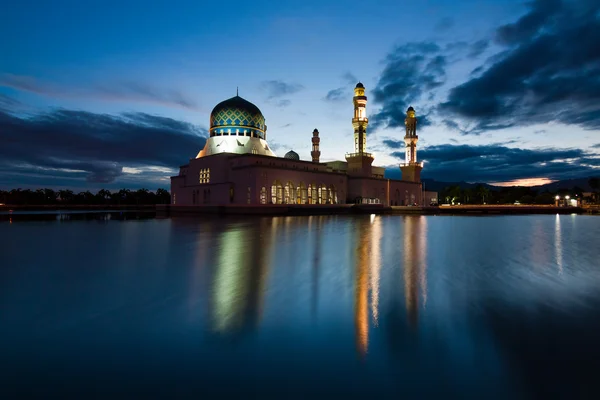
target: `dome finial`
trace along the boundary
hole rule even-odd
[[[236,87],[236,96],[239,96],[239,87]]]

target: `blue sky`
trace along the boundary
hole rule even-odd
[[[0,150],[0,187],[71,187],[75,188],[168,187],[168,176],[202,148],[212,106],[240,91],[240,95],[258,105],[267,119],[269,142],[280,156],[292,148],[304,159],[310,159],[311,130],[320,130],[322,160],[342,159],[352,148],[352,89],[358,79],[366,85],[370,122],[368,149],[376,155],[375,165],[390,166],[388,175],[398,178],[404,109],[413,104],[419,117],[420,155],[427,163],[422,176],[447,181],[463,180],[493,182],[560,179],[600,174],[600,79],[600,57],[596,39],[600,39],[600,6],[591,0],[498,1],[290,1],[216,2],[194,1],[16,1],[0,15],[0,135],[9,145]]]

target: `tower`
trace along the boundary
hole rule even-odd
[[[354,115],[352,119],[352,123],[354,130],[354,140],[355,148],[354,153],[346,154],[346,159],[348,163],[348,174],[352,175],[367,176],[371,176],[371,165],[373,161],[372,155],[366,152],[368,119],[366,116],[366,110],[367,98],[365,95],[365,86],[360,82],[355,86],[353,99],[354,109]]]
[[[312,143],[312,149],[311,154],[312,158],[312,162],[317,163],[319,163],[320,155],[321,153],[319,149],[320,140],[319,135],[319,131],[315,128],[313,132]]]
[[[416,132],[416,116],[414,108],[411,105],[407,110],[406,115],[407,115],[405,120],[406,132],[404,139],[405,145],[405,162],[400,164],[400,168],[402,172],[402,180],[413,182],[420,182],[420,174],[424,164],[417,162],[417,148],[418,136]]]

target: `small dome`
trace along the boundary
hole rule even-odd
[[[360,88],[364,89],[365,88],[363,84],[360,82],[358,82],[355,88]]]
[[[295,152],[292,150],[288,152],[284,155],[285,160],[286,159],[295,160],[300,160],[299,155]]]
[[[409,106],[408,110],[407,108],[407,112],[415,112],[414,108],[412,106]]]
[[[211,113],[210,120],[210,128],[211,132],[217,128],[244,128],[259,131],[262,138],[266,129],[265,123],[265,119],[260,110],[257,106],[239,96],[235,96],[220,103],[215,106]]]

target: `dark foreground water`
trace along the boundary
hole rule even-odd
[[[0,222],[0,398],[37,395],[46,398],[76,395],[80,398],[124,396],[222,398],[232,394],[240,397],[283,398],[320,394],[408,398],[442,397],[449,398],[599,398],[600,389],[600,218],[593,216],[559,216],[454,217],[418,216],[295,217],[232,219],[103,219]]]

